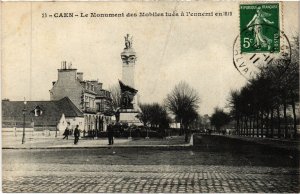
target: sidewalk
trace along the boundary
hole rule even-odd
[[[282,148],[292,150],[296,150],[300,151],[300,141],[298,140],[279,139],[271,138],[250,137],[241,136],[233,135],[231,136],[225,136],[227,137],[236,139],[240,139],[245,141],[254,142],[258,144],[266,145],[274,147]]]
[[[145,139],[141,138],[137,139],[119,138],[115,138],[114,145],[108,145],[108,139],[106,138],[90,139],[80,138],[78,144],[74,146],[74,137],[69,137],[69,140],[64,140],[62,136],[55,137],[51,136],[39,137],[29,137],[25,138],[25,142],[26,143],[22,144],[22,137],[20,136],[14,137],[16,136],[2,136],[2,149],[57,149],[80,148],[98,148],[121,147],[188,147],[193,145],[193,137],[188,144],[184,142],[184,136],[179,136],[169,137],[165,139],[159,139],[155,138]]]
[[[288,150],[296,150],[300,152],[300,141],[298,140],[280,139],[270,138],[252,137],[243,136],[233,135],[220,135],[214,134],[214,136],[217,136],[226,138],[234,140],[238,140],[248,142],[252,142],[254,143],[272,147],[280,148]]]

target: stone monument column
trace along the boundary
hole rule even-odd
[[[126,37],[125,35],[125,47],[122,53],[121,52],[122,66],[122,82],[128,86],[135,88],[134,81],[135,83],[134,77],[135,79],[135,67],[136,57],[136,53],[132,47],[132,37],[130,38],[128,33]]]
[[[122,77],[121,81],[119,81],[121,92],[121,106],[119,112],[119,116],[120,122],[124,123],[128,123],[130,125],[142,125],[137,116],[139,113],[140,108],[139,110],[137,99],[137,95],[138,90],[135,89],[135,71],[136,53],[133,48],[132,45],[132,37],[130,37],[128,33],[125,37],[125,47],[121,53],[122,65]]]
[[[122,65],[122,82],[126,85],[132,88],[135,88],[135,64],[137,57],[136,58],[136,53],[133,48],[132,45],[133,44],[132,39],[128,33],[124,38],[125,38],[125,47],[121,53]],[[135,110],[137,110],[137,96],[134,96],[134,98],[132,101],[134,111]]]

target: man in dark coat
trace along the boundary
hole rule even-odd
[[[78,125],[76,125],[76,127],[74,131],[74,135],[75,139],[74,140],[74,144],[77,144],[79,140],[80,134],[80,132],[78,128]]]
[[[109,145],[113,145],[114,141],[113,143],[114,132],[113,125],[109,124],[111,125],[108,125],[107,130],[108,137]]]
[[[69,131],[68,127],[67,127],[64,132],[64,134],[63,132],[64,138],[62,139],[67,139],[68,141]]]

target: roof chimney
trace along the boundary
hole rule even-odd
[[[62,61],[61,64],[61,69],[67,69],[67,62],[66,61]]]
[[[77,78],[79,81],[83,81],[83,72],[77,72]]]

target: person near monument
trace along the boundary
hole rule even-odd
[[[74,131],[74,135],[75,139],[74,140],[74,144],[77,144],[79,140],[80,134],[80,132],[78,128],[80,126],[76,125],[76,127]]]
[[[68,141],[69,131],[68,127],[67,126],[63,134],[64,135],[63,139],[67,139]]]
[[[112,124],[109,124],[107,128],[108,139],[109,145],[113,145],[114,143],[114,139],[113,141],[114,135],[114,129]]]

